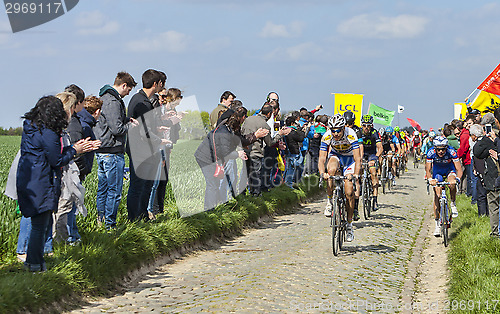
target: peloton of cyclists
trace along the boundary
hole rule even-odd
[[[401,151],[401,147],[398,138],[393,134],[394,130],[391,126],[387,126],[385,130],[385,134],[384,134],[382,139],[382,143],[384,154],[387,154],[387,158],[389,165],[392,169],[392,175],[393,185],[397,184],[395,183],[396,164],[396,157],[397,153]]]
[[[347,228],[346,241],[351,242],[354,238],[352,222],[353,218],[354,202],[354,196],[353,183],[349,179],[353,176],[359,176],[361,165],[361,159],[358,138],[354,130],[346,126],[345,118],[341,114],[337,114],[329,119],[328,124],[329,130],[322,136],[318,166],[321,177],[328,182],[327,187],[327,202],[324,214],[329,218],[332,214],[332,200],[334,188],[333,181],[328,178],[335,175],[339,172],[348,178],[344,182],[344,189],[346,197],[346,203],[347,219],[348,223]],[[327,166],[325,170],[325,162],[327,162]]]
[[[441,182],[446,178],[450,185],[450,197],[451,199],[450,206],[452,213],[452,217],[457,217],[458,213],[455,202],[456,198],[456,185],[462,175],[462,168],[455,149],[448,145],[448,139],[443,136],[436,136],[433,141],[433,147],[430,148],[427,153],[425,171],[426,169],[426,177],[429,178],[429,184],[434,186],[434,209],[436,228],[435,226],[434,236],[439,237],[440,235],[440,227],[439,223],[440,213],[440,208],[439,199],[441,195],[441,191],[442,187],[437,187],[435,183]]]
[[[367,114],[362,117],[362,136],[360,142],[364,145],[360,145],[361,154],[365,160],[368,160],[369,171],[370,171],[373,189],[372,210],[377,212],[378,208],[377,198],[378,196],[378,185],[377,164],[383,152],[383,148],[381,140],[377,131],[373,127],[373,116]]]

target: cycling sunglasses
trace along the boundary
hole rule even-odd
[[[335,129],[331,129],[331,132],[334,133],[338,133],[342,132],[343,129],[341,128],[337,128]]]
[[[372,125],[373,124],[364,123],[363,122],[362,127],[371,127]]]
[[[435,147],[436,151],[446,151],[447,148],[445,147],[436,147],[436,149]]]

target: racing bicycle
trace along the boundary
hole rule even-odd
[[[436,187],[442,187],[441,195],[439,200],[440,206],[440,219],[439,219],[441,234],[443,238],[443,242],[445,247],[447,247],[449,243],[448,233],[448,229],[451,228],[452,217],[448,205],[448,201],[446,193],[446,189],[445,187],[450,185],[450,183],[445,181],[443,182],[437,182]],[[430,184],[427,179],[427,190],[428,194],[430,194],[429,190]]]

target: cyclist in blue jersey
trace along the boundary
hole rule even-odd
[[[373,211],[377,211],[378,184],[377,167],[377,163],[383,152],[383,147],[378,133],[373,127],[373,123],[374,119],[373,116],[367,114],[362,117],[362,133],[360,142],[363,145],[360,145],[361,153],[362,157],[368,161],[369,165],[369,171],[370,171],[373,189],[373,195],[372,204]]]
[[[353,176],[358,177],[361,169],[361,159],[358,139],[354,130],[346,126],[345,118],[341,114],[337,114],[329,119],[328,124],[329,130],[322,136],[318,166],[321,177],[328,182],[327,189],[327,204],[325,210],[325,216],[330,217],[332,214],[332,200],[334,188],[332,180],[328,180],[330,176],[334,176],[339,174],[349,178]],[[344,180],[344,188],[346,199],[347,223],[347,228],[346,241],[350,242],[354,239],[352,222],[353,218],[354,204],[354,193],[353,182],[350,180]],[[327,166],[325,170],[325,163]]]
[[[450,197],[451,199],[450,206],[452,213],[452,217],[457,217],[458,213],[455,202],[456,198],[456,185],[462,175],[462,168],[455,149],[448,145],[448,139],[443,136],[437,136],[433,141],[433,147],[428,150],[426,166],[425,168],[427,177],[430,185],[434,186],[434,210],[436,226],[433,236],[440,237],[440,227],[439,222],[440,208],[439,199],[441,195],[441,191],[442,187],[436,187],[436,182],[442,182],[446,178],[450,185]]]

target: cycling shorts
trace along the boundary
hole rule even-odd
[[[455,168],[453,164],[451,162],[449,165],[437,167],[434,165],[432,170],[433,170],[432,178],[435,179],[440,178],[438,177],[444,178],[442,177],[446,178],[450,173],[456,174]]]
[[[376,154],[369,154],[365,153],[364,155],[364,159],[368,160],[369,161],[376,161],[378,160],[378,156],[377,158]]]
[[[354,174],[355,162],[353,156],[349,156],[339,155],[332,153],[329,158],[336,158],[339,162],[340,167],[342,167],[343,171],[343,175],[345,176],[349,174]]]

